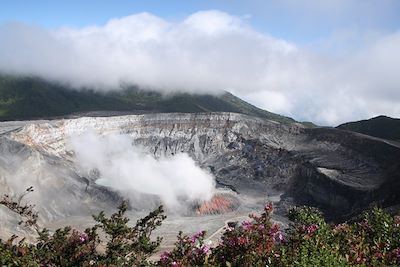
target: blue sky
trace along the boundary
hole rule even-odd
[[[41,0],[1,0],[0,22],[18,21],[37,24],[45,27],[52,28],[63,26],[69,26],[80,27],[90,25],[100,25],[106,23],[109,19],[121,17],[142,12],[148,12],[169,20],[179,20],[197,11],[215,9],[246,18],[251,25],[258,30],[276,37],[302,44],[307,44],[329,36],[335,31],[349,28],[361,31],[373,30],[384,32],[400,29],[400,0],[364,0],[360,1],[348,0],[246,0],[241,1],[229,0],[187,0],[183,1],[171,0],[145,0],[141,1],[127,0],[112,1],[108,0],[75,0],[63,1]]]
[[[130,83],[162,92],[181,91],[192,93],[218,93],[227,90],[255,105],[270,111],[286,115],[301,121],[312,121],[321,125],[336,125],[347,121],[363,119],[383,114],[400,118],[400,14],[400,0],[250,0],[246,1],[224,0],[187,0],[183,1],[149,0],[142,1],[80,0],[61,1],[39,0],[0,0],[0,72],[37,76],[65,83],[77,88],[89,87],[104,91],[121,89],[121,83]]]

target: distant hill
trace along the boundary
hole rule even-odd
[[[88,89],[78,91],[56,83],[33,77],[19,77],[7,75],[0,75],[0,120],[14,120],[44,118],[57,117],[80,113],[95,111],[106,111],[159,112],[186,112],[190,113],[199,112],[233,112],[245,114],[273,120],[284,123],[296,122],[293,119],[266,111],[258,108],[250,104],[227,92],[219,96],[209,95],[205,94],[201,95],[193,95],[185,93],[181,93],[163,97],[160,93],[141,90],[135,87],[130,87],[118,92],[101,93]]]
[[[363,120],[354,122],[351,122],[339,125],[337,128],[345,130],[348,130],[365,134],[372,136],[400,142],[400,119],[391,118],[386,116],[379,116],[367,120]]]

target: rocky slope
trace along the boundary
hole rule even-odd
[[[188,153],[199,165],[213,173],[219,186],[236,192],[242,199],[260,197],[265,199],[269,196],[281,196],[277,204],[278,210],[283,212],[288,205],[308,204],[320,207],[330,219],[340,220],[349,218],[375,202],[385,206],[393,206],[400,203],[400,197],[398,193],[400,189],[400,150],[398,146],[365,136],[332,128],[320,128],[310,129],[296,123],[288,124],[232,113],[200,113],[192,114],[182,113],[166,114],[162,113],[113,117],[86,117],[68,120],[34,122],[23,125],[19,128],[15,125],[1,136],[0,182],[3,189],[5,184],[10,184],[10,178],[6,179],[3,173],[15,160],[6,158],[10,155],[21,154],[23,164],[29,165],[48,164],[66,175],[51,175],[46,170],[46,178],[39,176],[33,167],[27,171],[32,173],[32,179],[37,179],[43,195],[48,195],[43,191],[50,190],[57,193],[48,196],[53,202],[40,203],[49,214],[48,218],[63,212],[74,215],[77,211],[67,211],[60,209],[50,210],[67,199],[72,202],[70,206],[85,210],[85,202],[89,208],[102,208],[115,205],[118,194],[95,184],[96,175],[90,176],[77,172],[72,163],[73,155],[67,145],[70,136],[91,129],[103,135],[119,133],[128,135],[134,144],[140,145],[156,157],[172,155],[183,152]],[[215,213],[214,206],[219,203],[230,204],[217,199],[204,206],[205,212]],[[61,191],[68,195],[57,195]]]

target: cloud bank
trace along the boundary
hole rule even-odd
[[[195,13],[178,22],[171,22],[147,13],[142,13],[111,20],[104,25],[79,28],[62,28],[50,31],[39,27],[21,24],[7,24],[0,26],[0,72],[35,75],[69,84],[75,87],[93,87],[101,91],[118,90],[122,84],[134,84],[162,92],[183,91],[193,93],[219,93],[226,89],[265,109],[291,116],[299,120],[308,120],[323,124],[333,125],[346,121],[382,114],[398,117],[400,113],[400,76],[396,73],[400,66],[400,32],[381,34],[366,44],[340,56],[311,51],[289,42],[254,30],[246,20],[218,11],[205,11]]]
[[[200,168],[196,164],[187,154],[178,154],[170,158],[164,158],[156,159],[139,148],[132,146],[131,139],[125,135],[112,134],[105,136],[101,136],[90,131],[80,135],[72,136],[70,142],[70,148],[74,151],[76,163],[84,172],[88,173],[94,169],[98,171],[100,176],[96,183],[115,189],[128,199],[132,200],[133,204],[143,201],[142,196],[145,200],[149,195],[158,196],[167,207],[171,211],[179,212],[188,207],[187,205],[194,204],[211,199],[215,189],[215,182],[213,176]]]

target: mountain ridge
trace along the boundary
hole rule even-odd
[[[370,119],[363,120],[345,123],[335,127],[342,130],[346,130],[368,135],[379,138],[400,142],[400,119],[390,117],[381,115],[380,116],[374,117]]]
[[[114,91],[103,93],[88,89],[77,90],[60,84],[35,77],[22,77],[0,74],[0,120],[4,121],[19,120],[58,118],[88,112],[98,112],[104,115],[107,111],[111,114],[124,112],[134,114],[163,112],[167,113],[176,112],[192,113],[203,112],[233,112],[272,120],[283,123],[291,123],[296,122],[294,119],[266,111],[256,107],[227,92],[220,95],[178,93],[166,96],[154,91],[146,91],[133,86],[127,87],[120,91]]]

